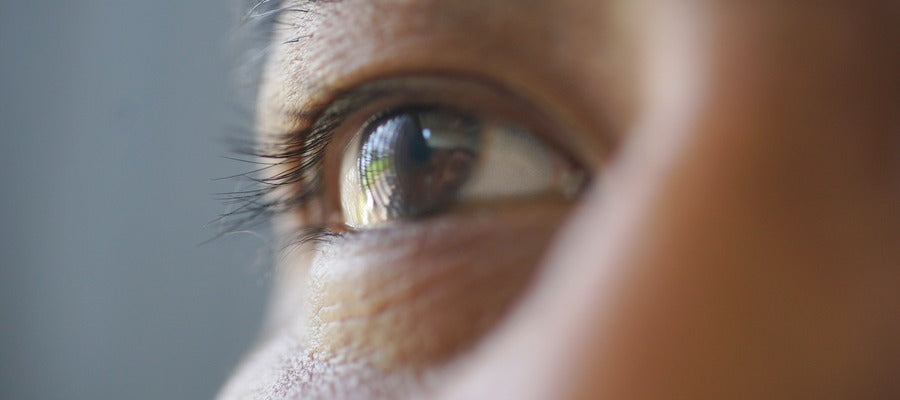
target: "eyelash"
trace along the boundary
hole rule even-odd
[[[301,130],[264,135],[270,139],[256,142],[240,141],[234,142],[232,152],[236,156],[227,158],[237,161],[259,166],[247,172],[220,179],[235,179],[255,188],[217,194],[217,199],[233,209],[218,216],[211,224],[217,224],[221,227],[213,239],[235,232],[253,228],[269,220],[272,216],[297,209],[321,194],[322,178],[322,166],[327,147],[339,125],[352,113],[373,100],[390,94],[390,89],[372,87],[355,90],[335,97],[339,99],[332,105],[322,107],[297,115],[298,119],[315,121],[310,127]],[[324,241],[344,235],[329,228],[323,224],[314,223],[297,229],[288,245]],[[277,174],[261,178],[255,177],[264,171],[286,165],[290,168]]]
[[[217,217],[212,223],[222,226],[215,238],[234,232],[253,228],[269,220],[272,216],[295,209],[318,195],[321,187],[321,161],[332,133],[333,126],[323,127],[319,124],[304,131],[274,135],[271,143],[262,145],[238,144],[231,152],[237,156],[228,158],[237,161],[259,166],[247,172],[221,179],[235,179],[254,188],[217,194],[218,199],[231,209]],[[292,243],[303,243],[319,241],[336,235],[322,226],[312,226],[299,229]],[[290,165],[286,170],[275,175],[262,177],[256,176],[266,171],[286,165]]]
[[[320,194],[322,174],[321,162],[334,129],[344,118],[329,118],[325,115],[320,119],[312,118],[308,119],[317,123],[303,130],[271,134],[266,144],[252,140],[231,140],[228,159],[256,166],[250,170],[237,175],[220,178],[214,180],[234,180],[247,189],[214,194],[215,198],[223,203],[228,210],[220,214],[207,225],[216,227],[216,233],[207,242],[238,232],[255,228],[268,221],[272,216],[298,208],[308,200]],[[258,73],[271,48],[269,36],[282,22],[280,17],[286,13],[308,13],[316,11],[303,8],[301,2],[287,2],[283,0],[251,0],[248,4],[240,25],[244,38],[250,46],[247,51],[244,69],[254,74]],[[323,224],[298,228],[288,245],[328,240],[343,235],[326,228]],[[299,163],[276,175],[259,178],[261,172],[293,163]],[[304,0],[305,3],[330,2],[335,0]],[[252,78],[248,82],[255,86],[259,82]],[[307,120],[305,113],[298,116]],[[318,109],[308,114],[319,113]],[[294,40],[282,44],[291,44]]]

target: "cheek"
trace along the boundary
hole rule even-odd
[[[494,214],[444,218],[381,232],[370,232],[329,245],[313,260],[308,274],[306,331],[310,351],[331,359],[364,364],[383,372],[389,372],[400,367],[418,369],[439,364],[448,360],[474,342],[492,327],[521,293],[533,275],[544,251],[568,207],[557,205],[503,211],[500,217]]]

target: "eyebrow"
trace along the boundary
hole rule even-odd
[[[315,7],[319,4],[326,3],[338,3],[344,0],[252,0],[248,5],[247,10],[244,14],[244,20],[254,20],[275,18],[282,13],[290,11],[303,12],[309,12],[313,9],[309,7]]]

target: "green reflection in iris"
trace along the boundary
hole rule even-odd
[[[393,168],[395,157],[391,155],[387,155],[370,161],[363,160],[361,168],[362,184],[365,189],[370,189],[373,185],[377,184],[378,180],[383,177],[391,168]]]

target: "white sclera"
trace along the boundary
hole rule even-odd
[[[481,157],[469,180],[460,190],[459,201],[474,200],[481,201],[497,198],[534,195],[548,192],[554,189],[558,173],[553,157],[545,146],[532,135],[520,128],[495,123],[486,126],[483,132],[483,143]]]

